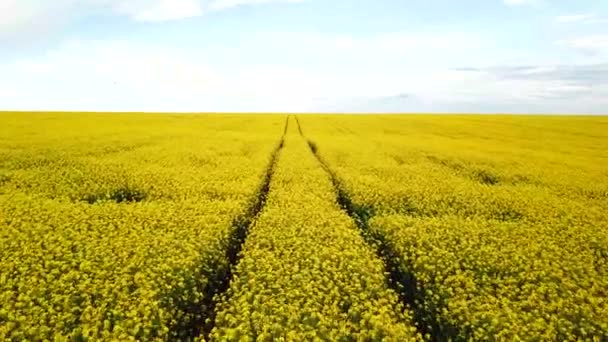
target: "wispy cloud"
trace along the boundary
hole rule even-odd
[[[570,23],[577,22],[588,21],[594,18],[595,18],[595,14],[575,14],[571,15],[567,15],[559,16],[555,18],[555,22],[560,23]]]
[[[62,0],[50,2],[43,1],[21,0],[0,0],[0,44],[10,39],[14,35],[28,35],[35,36],[43,34],[52,28],[59,26],[66,21],[72,16],[72,1]]]
[[[561,24],[574,23],[586,23],[591,24],[608,23],[608,18],[599,17],[596,13],[585,13],[583,14],[576,14],[557,16],[554,21]]]
[[[483,72],[494,76],[499,79],[524,80],[560,81],[581,84],[590,84],[608,86],[608,63],[602,63],[598,64],[578,65],[548,65],[526,66],[506,66],[487,68],[462,68],[457,70],[475,72]]]
[[[128,41],[108,41],[78,40],[65,43],[41,57],[0,64],[0,103],[4,109],[18,108],[43,110],[49,108],[74,110],[83,109],[115,110],[183,111],[302,111],[309,107],[311,99],[325,95],[337,97],[353,94],[358,95],[370,92],[371,83],[366,82],[358,83],[356,75],[345,77],[328,76],[318,71],[285,66],[248,63],[227,67],[209,62],[204,55],[191,50],[165,49],[160,46],[134,44]],[[10,93],[4,92],[4,88],[11,89]],[[60,83],[61,87],[50,86]]]
[[[200,16],[206,13],[226,10],[237,7],[261,5],[276,3],[299,3],[307,0],[148,0],[136,2],[124,2],[115,0],[114,9],[120,13],[126,15],[136,21],[147,22],[155,22],[176,20]]]
[[[503,0],[506,5],[510,6],[514,6],[533,5],[537,5],[541,4],[543,0]]]
[[[432,96],[440,101],[463,102],[472,103],[488,101],[498,103],[510,102],[515,103],[532,103],[550,99],[561,100],[570,100],[593,95],[591,92],[594,87],[603,89],[604,95],[608,94],[607,90],[608,86],[607,82],[588,80],[577,80],[576,76],[564,77],[558,67],[552,71],[545,71],[535,70],[546,67],[514,67],[485,68],[474,70],[467,70],[453,71],[459,77],[442,77],[439,73],[439,79],[434,81],[438,83],[443,78],[443,84],[436,88],[437,94],[425,95],[428,97]]]
[[[592,35],[567,39],[557,41],[556,45],[568,48],[587,54],[595,55],[608,51],[608,34],[596,34]]]
[[[206,7],[210,10],[221,10],[236,7],[243,6],[260,5],[274,3],[302,3],[308,0],[212,0],[208,1],[208,5]]]
[[[558,65],[504,66],[489,68],[466,67],[443,71],[427,72],[412,72],[408,77],[409,82],[404,85],[407,96],[395,95],[361,98],[352,98],[331,103],[330,109],[345,112],[483,112],[494,113],[500,112],[515,113],[576,113],[605,114],[608,103],[608,64],[592,64],[588,65]],[[318,110],[324,110],[321,105]]]
[[[264,33],[260,39],[261,43],[267,42],[288,46],[293,49],[308,51],[324,51],[331,55],[350,56],[350,60],[370,57],[378,63],[393,58],[413,57],[421,55],[451,53],[455,57],[463,52],[485,46],[482,35],[474,32],[464,32],[448,31],[431,33],[427,32],[405,31],[403,32],[395,32],[361,35],[300,32],[276,32]]]
[[[532,65],[486,68],[472,67],[449,70],[411,65],[394,66],[369,70],[337,69],[324,70],[320,69],[272,64],[242,63],[237,66],[221,65],[206,59],[205,53],[191,50],[165,49],[161,46],[138,45],[127,41],[72,41],[40,57],[22,60],[0,66],[0,101],[5,109],[32,109],[190,111],[333,111],[475,111],[503,112],[507,111],[532,112],[602,112],[608,101],[608,64],[580,65]]]
[[[119,13],[127,15],[136,21],[145,22],[155,22],[175,20],[200,16],[203,14],[203,8],[200,0],[155,0],[157,1],[139,2],[124,2],[116,4],[114,10]]]
[[[51,27],[60,25],[73,19],[86,16],[92,13],[116,15],[126,17],[138,22],[161,22],[196,17],[212,12],[222,11],[241,6],[248,6],[265,5],[275,3],[299,3],[307,0],[132,0],[128,1],[118,0],[58,0],[52,1],[28,0],[0,0],[0,41],[9,39],[13,35],[21,35],[25,33],[41,33],[48,31]]]
[[[470,18],[464,18],[457,4],[445,11],[446,19],[430,23],[425,18],[435,17],[433,5],[410,6],[401,0],[389,0],[386,6],[367,1],[355,2],[353,9],[310,0],[12,0],[0,0],[0,50],[8,57],[0,59],[0,103],[4,108],[45,109],[228,111],[234,110],[269,111],[331,110],[330,103],[338,103],[346,112],[354,103],[371,111],[528,111],[567,112],[604,111],[608,106],[608,64],[588,64],[608,60],[608,35],[599,30],[606,16],[600,12],[586,12],[585,6],[578,6],[578,12],[569,12],[572,7],[545,0],[502,0],[481,8],[472,8]],[[46,45],[30,49],[11,49],[11,43],[3,44],[5,38],[17,43],[40,38]],[[398,10],[411,7],[410,21],[397,16]],[[530,30],[548,21],[555,21],[547,30]],[[497,24],[491,27],[474,21],[482,17]],[[157,24],[188,18],[177,25]],[[376,14],[364,22],[359,13]],[[118,24],[112,30],[102,30],[107,23]],[[293,7],[303,7],[304,11],[292,11]]]

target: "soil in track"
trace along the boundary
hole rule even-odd
[[[300,136],[304,137],[304,134],[301,127],[299,120],[297,116],[294,116]]]
[[[243,246],[243,254],[237,265],[228,291],[217,309],[216,324],[210,335],[211,340],[219,340],[245,338],[267,340],[283,337],[292,340],[324,339],[329,340],[349,340],[353,339],[374,340],[373,336],[382,336],[390,340],[408,340],[414,337],[410,313],[402,312],[397,293],[387,288],[383,263],[362,237],[351,218],[342,210],[335,199],[332,181],[309,149],[306,140],[299,132],[297,125],[290,127],[273,176],[267,205],[256,220]]]
[[[271,180],[280,152],[284,145],[285,137],[289,124],[290,117],[287,117],[285,123],[282,136],[279,142],[271,154],[270,161],[264,173],[259,189],[247,208],[243,213],[233,220],[232,227],[233,236],[230,239],[231,242],[226,251],[226,257],[229,261],[230,266],[227,270],[218,272],[215,276],[210,278],[211,282],[207,287],[202,303],[190,303],[183,309],[185,312],[196,313],[201,320],[186,322],[178,322],[174,328],[182,331],[182,337],[185,330],[187,336],[185,340],[190,341],[201,335],[205,340],[209,340],[209,335],[215,324],[215,315],[216,299],[221,297],[221,294],[228,290],[229,285],[233,275],[233,269],[239,261],[240,252],[251,225],[264,207],[268,194]]]
[[[381,235],[372,233],[369,227],[369,222],[374,214],[373,208],[366,207],[353,202],[352,198],[344,189],[339,178],[320,154],[318,145],[304,135],[299,121],[296,117],[299,132],[307,142],[310,149],[323,168],[328,174],[334,186],[337,201],[342,209],[353,219],[365,241],[375,250],[378,257],[384,261],[387,278],[387,282],[390,288],[394,290],[399,296],[401,301],[413,310],[415,323],[420,332],[427,340],[434,341],[441,341],[445,338],[439,338],[436,333],[439,329],[435,320],[425,315],[417,303],[422,303],[421,290],[417,285],[416,277],[410,272],[405,272],[400,265],[398,255],[392,247],[390,243]],[[451,327],[450,331],[455,330]],[[444,332],[446,327],[443,327]],[[445,333],[443,335],[447,337]]]

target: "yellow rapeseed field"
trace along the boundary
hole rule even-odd
[[[340,209],[329,177],[309,149],[303,137],[299,135],[293,123],[286,133],[284,145],[273,173],[266,205],[250,231],[242,252],[242,258],[235,271],[235,277],[218,310],[218,317],[213,335],[215,339],[245,340],[254,339],[269,341],[284,338],[290,341],[312,340],[317,339],[329,341],[356,340],[416,341],[416,329],[411,321],[410,314],[398,301],[397,295],[386,286],[382,262],[359,234],[353,221]]]
[[[232,117],[204,117],[91,114],[2,114],[2,140],[0,144],[0,168],[3,180],[0,192],[0,337],[11,340],[78,339],[105,340],[172,340],[189,333],[190,325],[204,323],[209,299],[205,297],[228,272],[229,261],[226,252],[232,242],[235,218],[242,213],[256,192],[269,161],[269,155],[279,140],[284,118],[269,116],[254,118]]]
[[[608,121],[607,117],[443,115],[325,115],[82,113],[6,113],[0,113],[0,341],[311,341],[608,341]]]
[[[460,340],[520,340],[545,341],[608,340],[608,119],[603,117],[427,116],[301,116],[302,126],[323,160],[330,165],[339,182],[338,187],[348,194],[355,214],[365,220],[370,234],[390,251],[420,323],[434,338]]]

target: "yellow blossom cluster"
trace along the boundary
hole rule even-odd
[[[292,119],[284,145],[272,174],[270,189],[265,207],[251,228],[245,243],[230,287],[218,307],[216,324],[211,336],[213,340],[248,341],[297,341],[310,340],[343,341],[415,341],[421,338],[413,324],[410,311],[399,302],[397,294],[388,287],[382,261],[364,240],[354,223],[336,202],[336,194],[329,176],[309,149],[306,140],[299,135]]]
[[[3,180],[0,186],[0,340],[168,340],[187,339],[210,317],[211,298],[219,283],[224,282],[230,266],[227,251],[234,242],[234,221],[245,213],[255,197],[284,123],[283,117],[264,117],[254,120],[244,116],[212,117],[129,114],[47,114],[5,113],[0,115],[0,170]]]
[[[303,131],[313,141],[320,156],[332,169],[342,191],[348,195],[355,212],[366,222],[369,232],[391,254],[402,275],[403,288],[408,291],[415,311],[433,338],[459,340],[608,341],[608,174],[606,168],[608,146],[607,119],[601,117],[413,116],[300,116]]]
[[[370,115],[297,115],[241,115],[227,114],[186,115],[121,113],[0,113],[0,340],[147,341],[211,340],[216,341],[417,341],[421,340],[488,341],[608,341],[608,119],[601,117]]]

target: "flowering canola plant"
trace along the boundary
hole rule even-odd
[[[275,340],[295,341],[312,340],[345,341],[349,340],[370,341],[415,341],[421,339],[412,321],[410,310],[399,302],[396,293],[387,287],[383,263],[361,236],[354,223],[338,205],[334,189],[328,175],[309,149],[305,140],[299,136],[292,122],[272,176],[266,205],[249,232],[230,287],[219,306],[212,339],[237,341],[246,340],[270,341]]]
[[[330,166],[342,188],[366,222],[370,233],[389,250],[402,275],[403,286],[409,293],[413,307],[422,323],[434,338],[458,340],[602,341],[608,339],[608,175],[604,170],[608,143],[607,118],[475,116],[301,116],[300,120],[305,132],[314,143],[321,157]]]
[[[0,113],[0,340],[149,341],[251,341],[256,340],[417,341],[421,340],[486,341],[608,341],[608,142],[608,120],[603,117],[364,115],[297,115],[262,115],[207,114],[203,115],[71,113]]]
[[[233,220],[244,212],[257,191],[271,152],[279,138],[284,117],[263,117],[252,121],[246,117],[212,117],[154,116],[138,114],[1,114],[3,125],[0,142],[0,170],[3,180],[0,186],[0,340],[179,340],[188,337],[190,325],[200,324],[209,318],[210,302],[208,294],[227,275],[230,265],[225,252],[233,242]],[[243,130],[245,126],[256,129],[253,133]]]

